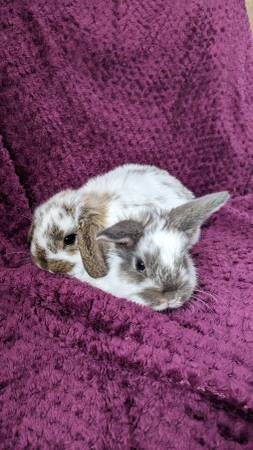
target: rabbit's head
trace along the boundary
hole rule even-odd
[[[104,198],[97,200],[96,196],[89,195],[86,200],[81,191],[69,189],[56,194],[47,201],[36,208],[34,212],[32,224],[29,231],[28,236],[33,262],[40,268],[52,272],[64,273],[88,281],[105,276],[108,272],[108,268],[106,264],[106,258],[103,252],[105,245],[96,241],[96,235],[99,229],[104,228],[105,210],[106,199]],[[88,276],[83,278],[84,265]]]
[[[108,267],[112,268],[114,280],[111,276],[111,284],[115,286],[115,295],[128,298],[141,304],[149,306],[156,310],[163,310],[169,308],[178,308],[189,300],[196,286],[196,272],[188,250],[199,240],[200,228],[203,222],[223,205],[228,200],[229,196],[227,192],[220,192],[201,197],[184,204],[169,211],[154,211],[136,220],[124,220],[98,233],[96,238],[97,242],[105,243],[109,246],[107,250],[108,258]]]

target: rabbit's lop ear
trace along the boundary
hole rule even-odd
[[[211,215],[222,207],[228,200],[230,196],[228,192],[224,191],[206,195],[193,200],[175,208],[170,211],[168,215],[168,225],[176,228],[180,231],[184,232],[190,237],[195,234],[195,233],[199,228]]]
[[[83,264],[88,274],[93,278],[98,278],[106,276],[108,272],[108,268],[106,260],[105,249],[106,251],[105,244],[97,242],[96,237],[98,230],[101,229],[101,217],[97,213],[92,212],[88,210],[83,210],[79,219],[79,225],[77,234],[80,253],[82,258]]]
[[[123,220],[108,228],[102,231],[97,234],[97,241],[102,242],[113,243],[119,246],[123,247],[123,246],[130,249],[134,247],[143,234],[143,225],[137,221],[131,220]]]

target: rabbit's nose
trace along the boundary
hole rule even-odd
[[[153,308],[157,311],[162,311],[168,308],[169,306],[168,299],[166,298],[160,298],[162,299],[158,299],[160,300],[156,302]]]
[[[166,297],[159,299],[158,304],[162,306],[168,305],[169,303],[169,302],[168,298],[164,298]]]
[[[176,297],[168,301],[168,304],[169,308],[177,308],[181,306],[182,304],[182,302],[180,298]]]
[[[173,298],[177,296],[177,292],[180,286],[178,282],[177,284],[176,282],[174,283],[164,283],[162,287],[162,293],[164,297],[167,296],[171,298]]]
[[[175,309],[180,307],[183,303],[181,298],[176,297],[172,297],[172,299],[162,296],[156,304],[154,308],[154,309],[158,311],[162,311],[168,308],[171,309]]]

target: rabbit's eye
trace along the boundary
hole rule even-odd
[[[143,261],[139,258],[136,260],[135,267],[136,265],[136,270],[139,272],[144,272],[145,270],[145,265]]]
[[[66,235],[64,238],[64,245],[68,245],[66,246],[73,245],[75,242],[76,236],[73,232],[72,234]]]

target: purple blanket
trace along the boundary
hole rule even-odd
[[[34,449],[75,450],[144,450],[253,449],[253,350],[252,219],[253,89],[252,40],[243,0],[188,0],[0,0],[0,21],[0,130],[2,137],[0,155],[0,448],[6,450]],[[158,313],[104,293],[73,279],[42,272],[31,264],[26,236],[34,207],[62,188],[80,186],[90,177],[126,162],[151,163],[170,171],[198,195],[228,188],[233,198],[203,229],[201,242],[193,249],[199,272],[199,288],[191,307],[173,312]]]

